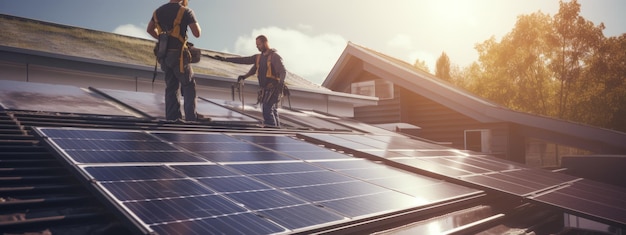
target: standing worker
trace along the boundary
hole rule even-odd
[[[180,92],[182,91],[184,98],[184,103],[185,121],[197,121],[202,116],[196,113],[196,83],[193,77],[194,73],[190,64],[191,58],[187,45],[187,28],[189,27],[193,35],[198,39],[201,34],[201,29],[196,19],[193,11],[187,7],[187,0],[170,0],[169,2],[156,9],[147,27],[147,32],[161,43],[162,40],[167,42],[162,45],[167,47],[162,58],[157,57],[165,76],[166,89],[165,90],[165,114],[167,120],[182,121],[182,115],[180,107]],[[167,33],[167,37],[160,39],[159,35],[163,33]]]
[[[215,59],[240,64],[253,64],[249,72],[238,77],[238,82],[247,78],[252,75],[257,74],[259,86],[261,88],[259,100],[261,104],[263,113],[264,125],[269,126],[274,126],[278,127],[280,124],[277,110],[279,101],[285,88],[284,82],[286,75],[286,70],[283,64],[282,59],[275,49],[270,48],[267,37],[263,35],[256,37],[256,47],[262,53],[246,57],[237,57],[225,58],[219,55],[214,57]]]

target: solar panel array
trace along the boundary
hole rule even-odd
[[[235,234],[263,234],[301,232],[313,229],[342,224],[370,217],[396,213],[449,200],[468,198],[482,191],[411,173],[370,161],[358,158],[286,136],[268,135],[175,132],[49,128],[36,128],[36,132],[69,164],[104,196],[116,208],[143,232],[153,232],[157,234],[208,234],[212,233]]]
[[[413,139],[395,136],[346,134],[329,134],[303,133],[297,136],[313,142],[325,145],[360,156],[376,160],[398,163],[408,167],[436,174],[442,177],[464,181],[477,187],[490,189],[517,196],[532,201],[557,207],[569,213],[574,213],[612,224],[626,225],[626,189],[618,187],[541,169],[531,168],[520,164],[473,152],[453,149]]]

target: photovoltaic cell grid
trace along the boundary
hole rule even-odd
[[[39,128],[35,131],[43,136],[60,154],[101,191],[126,214],[144,226],[143,230],[159,234],[178,233],[190,233],[263,234],[300,231],[413,208],[477,194],[481,191],[410,173],[365,160],[356,158],[285,136],[202,133],[116,131],[52,128]],[[155,164],[153,155],[169,160]],[[132,160],[139,155],[141,160]]]
[[[622,188],[539,169],[529,168],[524,165],[507,161],[493,157],[467,151],[460,151],[413,139],[391,136],[346,134],[326,134],[306,133],[297,135],[310,141],[331,146],[340,150],[385,161],[391,161],[434,173],[442,176],[458,179],[479,186],[492,189],[522,197],[526,199],[558,207],[566,211],[598,219],[605,222],[626,225],[626,190]]]

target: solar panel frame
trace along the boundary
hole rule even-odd
[[[295,231],[339,223],[348,223],[356,218],[378,215],[414,208],[421,204],[408,200],[411,196],[352,176],[348,173],[332,170],[342,168],[353,169],[376,168],[377,164],[371,165],[362,160],[349,160],[353,163],[360,163],[349,167],[346,163],[335,164],[327,163],[354,158],[348,155],[290,138],[276,137],[261,137],[258,144],[246,137],[212,133],[194,134],[163,131],[142,131],[118,130],[107,137],[98,137],[97,131],[85,133],[59,130],[53,137],[47,137],[37,128],[37,133],[42,135],[59,154],[108,200],[144,232],[170,231],[179,227],[206,229],[211,232],[215,224],[207,224],[208,220],[217,224],[237,218],[251,218],[237,223],[251,223],[262,231],[284,232]],[[74,149],[117,152],[150,151],[148,145],[160,146],[155,152],[179,151],[201,159],[193,162],[134,162],[100,163],[96,161],[87,163],[74,161],[77,153]],[[306,153],[326,154],[343,157],[323,159],[318,158],[311,162],[290,158],[285,161],[208,162],[200,154],[211,153],[247,153],[270,152],[283,156],[296,156]],[[206,211],[176,211],[175,208],[193,208],[188,202],[204,198],[219,198],[224,203],[208,204],[206,210],[220,206],[233,207],[237,210],[211,214]],[[290,203],[286,200],[278,201],[257,201],[260,195],[268,192],[294,199],[299,203]],[[260,146],[264,143],[272,147],[291,147],[296,145],[312,147],[316,151],[278,151]],[[306,214],[296,208],[316,214],[307,220],[294,220],[279,213],[285,213],[296,218]],[[210,146],[210,151],[193,152],[184,147],[201,145]],[[369,208],[355,207],[363,202],[376,202],[376,206]],[[149,210],[161,210],[164,214],[155,217],[149,214]],[[319,201],[310,200],[311,192],[322,195]],[[242,185],[227,185],[223,182],[238,182]],[[144,132],[155,138],[145,138]],[[284,144],[275,144],[281,140],[286,140]],[[49,130],[58,130],[57,128],[41,128]],[[259,148],[263,151],[248,151]],[[330,193],[319,193],[320,189]],[[385,198],[394,202],[385,202]],[[125,135],[126,131],[133,135]],[[132,146],[131,142],[140,146]]]
[[[596,189],[602,188],[596,183],[580,183],[590,181],[563,174],[555,173],[546,170],[531,168],[519,163],[510,162],[490,156],[468,151],[445,150],[444,145],[439,148],[445,151],[450,151],[452,156],[414,156],[409,149],[395,149],[407,147],[407,145],[389,143],[389,148],[376,151],[369,150],[365,148],[351,148],[368,142],[361,136],[358,143],[352,143],[348,141],[340,141],[351,139],[355,135],[341,134],[335,134],[328,136],[317,134],[303,133],[296,136],[320,144],[326,144],[342,151],[350,152],[358,156],[376,160],[399,163],[407,167],[436,174],[440,177],[472,184],[481,188],[498,191],[517,196],[524,200],[528,200],[553,206],[593,220],[597,220],[623,227],[626,223],[626,202],[614,198],[626,198],[626,190],[622,188],[615,188],[609,192],[597,193],[589,193],[592,189],[583,190],[581,185]],[[399,139],[401,137],[378,136],[370,138],[385,140]],[[611,205],[618,208],[610,209],[602,202],[611,201]],[[428,152],[423,149],[413,149],[417,151]],[[408,140],[409,144],[418,140]],[[435,147],[428,151],[438,151]]]

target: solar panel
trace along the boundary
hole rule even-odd
[[[481,188],[486,188],[517,196],[540,203],[558,207],[571,213],[605,222],[626,225],[626,198],[626,189],[618,187],[611,187],[592,181],[540,169],[530,168],[520,164],[473,152],[450,149],[444,146],[439,146],[413,139],[394,136],[346,134],[335,134],[299,133],[298,137],[315,143],[329,146],[339,150],[352,153],[358,156],[380,161],[398,163],[416,170],[431,172],[438,175],[443,179],[450,178],[467,182]],[[388,188],[394,188],[393,181],[387,181],[381,179],[369,181],[373,183],[379,183]],[[411,193],[419,191],[406,188],[401,190]],[[445,186],[436,186],[437,192],[441,192]],[[457,189],[452,188],[453,194],[458,195]],[[446,197],[444,195],[435,195],[434,198]],[[419,190],[434,191],[426,189]]]
[[[19,110],[40,111],[56,113],[60,112],[65,113],[88,114],[101,115],[131,116],[133,115],[120,109],[106,102],[106,99],[96,94],[90,93],[77,87],[61,85],[57,85],[27,82],[22,82],[6,80],[0,80],[0,95],[1,105],[4,109],[13,110]]]
[[[405,210],[452,199],[478,195],[481,191],[422,176],[351,156],[286,136],[254,134],[188,133],[179,132],[115,130],[107,131],[88,129],[36,128],[35,132],[42,136],[57,152],[61,158],[73,165],[84,180],[103,193],[108,202],[143,232],[166,233],[228,233],[261,234],[302,231],[309,229],[348,223],[368,217],[401,212]],[[314,157],[310,154],[335,156],[327,159]],[[145,159],[166,159],[162,162],[152,162]],[[142,160],[129,160],[136,157]],[[166,157],[174,152],[173,157]]]
[[[49,138],[54,138],[56,146],[72,156],[71,160],[77,163],[120,163],[125,162],[129,163],[136,162],[205,162],[207,161],[192,155],[170,144],[165,143],[155,137],[145,132],[134,131],[122,132],[99,130],[57,129],[45,129],[41,131]]]
[[[622,225],[626,224],[626,191],[624,188],[592,181],[586,179],[582,179],[562,187],[558,188],[551,192],[530,197],[531,200],[566,209],[569,212],[575,214],[591,214],[600,219],[605,223]]]
[[[165,119],[165,109],[164,96],[161,94],[116,90],[91,88],[117,101],[135,109],[147,116],[155,118]],[[231,122],[255,124],[259,123],[259,120],[252,118],[237,111],[232,110],[200,98],[198,98],[196,106],[197,112],[200,114],[211,117],[211,121],[224,122]]]

